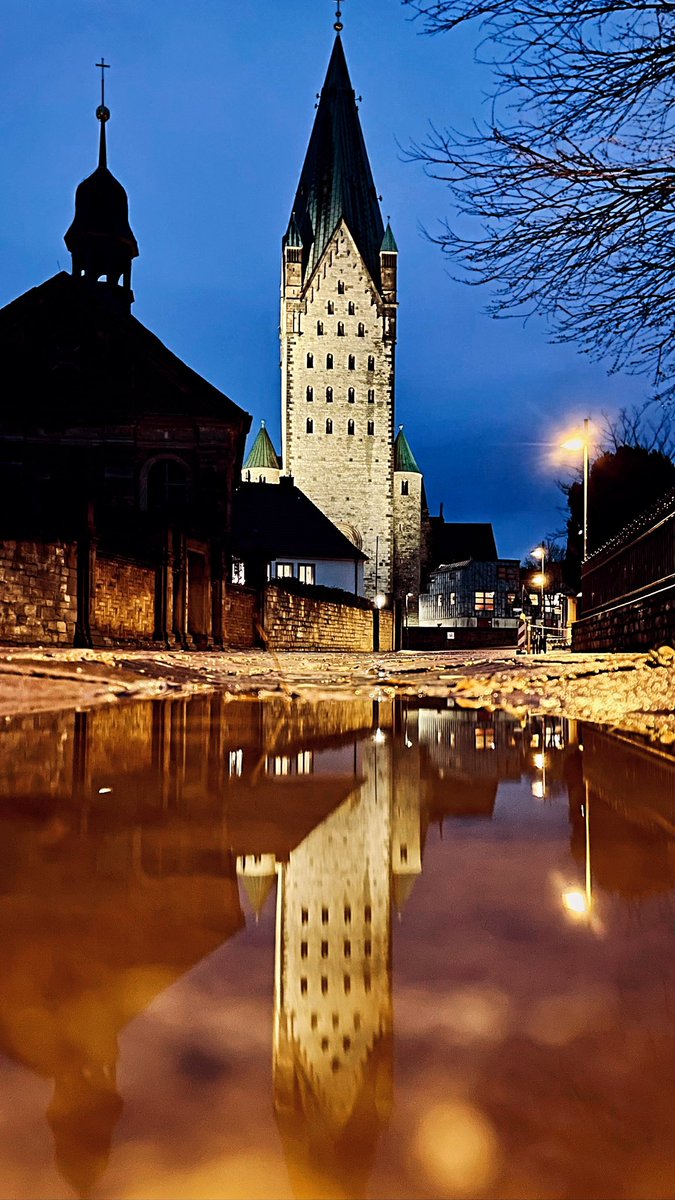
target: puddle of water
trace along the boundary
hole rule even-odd
[[[674,1036],[675,972],[675,766],[672,761],[594,727],[552,718],[516,719],[424,702],[229,702],[217,696],[9,720],[0,733],[0,1194],[17,1198],[79,1196],[226,1200],[230,1197],[484,1197],[507,1200],[663,1198],[675,1196]]]

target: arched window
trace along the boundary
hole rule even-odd
[[[333,315],[335,311],[334,301],[330,300],[327,303],[327,311],[328,315]]]
[[[350,354],[348,358],[348,370],[356,370],[356,358],[354,354]]]
[[[331,403],[333,402],[333,388],[329,386],[326,389],[326,402]]]
[[[344,322],[340,321],[337,326],[337,335],[343,337],[345,334],[345,327]]]
[[[355,305],[353,301],[348,302],[348,314],[351,315],[355,315]]]
[[[369,436],[373,436],[375,431],[375,425],[373,420],[369,420],[367,423],[367,433]]]
[[[314,424],[312,418],[307,418],[306,425],[306,430],[307,434],[312,434],[314,430]]]
[[[314,357],[312,353],[308,353],[306,362],[307,368],[314,368]]]
[[[373,355],[368,355],[368,371],[375,371],[375,359]]]
[[[347,426],[347,431],[348,435],[353,436],[355,433],[355,424],[354,420],[349,420]]]
[[[313,402],[314,398],[314,391],[312,386],[307,386],[306,391],[306,398],[307,402]]]
[[[348,392],[348,403],[352,404],[355,403],[355,391],[354,387],[349,387]]]
[[[337,291],[339,295],[344,295],[345,291],[345,285],[343,280],[339,280],[337,286]]]
[[[326,434],[331,435],[333,432],[333,423],[331,419],[326,419]]]
[[[159,514],[175,515],[181,513],[187,506],[189,495],[189,472],[186,464],[176,458],[164,457],[153,462],[148,468],[146,477],[147,497],[147,511]]]
[[[368,404],[375,404],[375,393],[374,389],[368,389]]]
[[[365,325],[361,321],[358,325],[357,332],[359,337],[365,337]]]
[[[404,479],[401,483],[401,495],[409,495],[409,481]]]
[[[326,357],[326,369],[333,369],[333,356],[330,352]]]
[[[319,320],[318,322],[317,320],[317,335],[321,336],[324,332],[323,322]]]

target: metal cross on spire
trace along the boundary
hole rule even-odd
[[[341,33],[344,27],[341,19],[342,17],[342,13],[341,6],[342,0],[337,0],[336,15],[336,20],[334,24],[334,28],[337,33]]]
[[[94,65],[101,70],[101,105],[97,108],[96,115],[100,121],[108,121],[110,114],[105,104],[105,81],[104,70],[110,68],[110,64],[106,64],[102,55],[101,61]]]

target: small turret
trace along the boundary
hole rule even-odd
[[[283,241],[284,269],[284,283],[288,299],[299,299],[302,287],[302,266],[303,244],[299,229],[296,220],[294,211],[291,216],[286,234]]]
[[[242,468],[242,482],[254,482],[279,483],[281,468],[281,464],[270,438],[263,419],[261,426]]]

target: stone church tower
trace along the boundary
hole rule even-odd
[[[336,37],[283,246],[281,307],[282,407],[282,465],[304,493],[367,554],[365,594],[394,593],[394,413],[398,251],[390,226],[385,230],[337,23]]]

